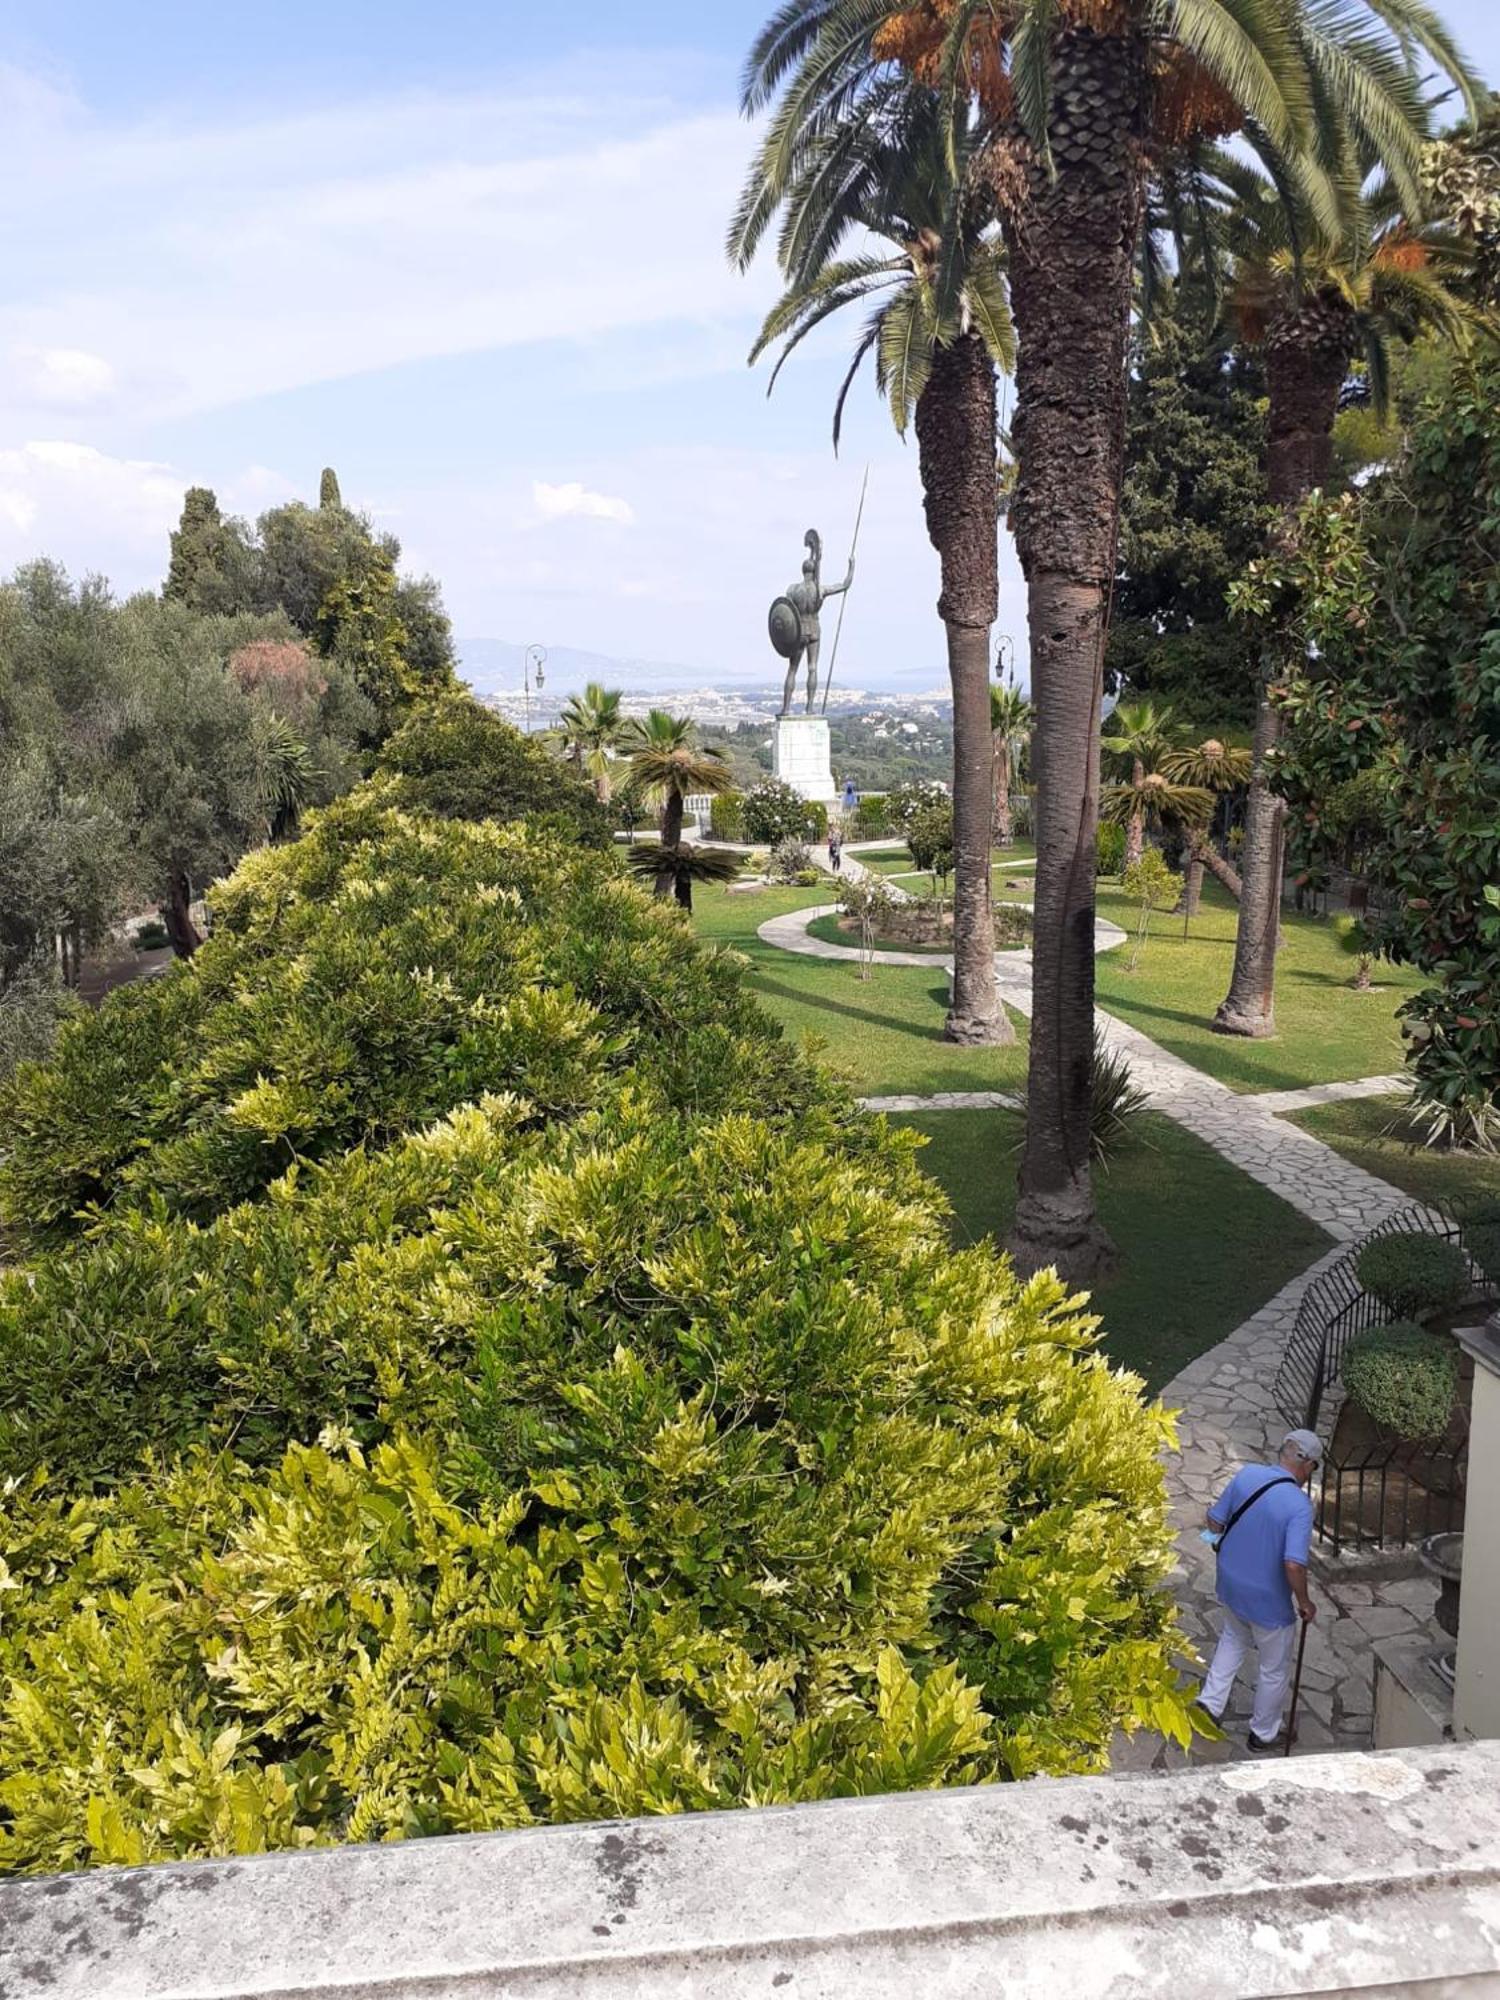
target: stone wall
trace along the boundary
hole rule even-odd
[[[108,1870],[0,1886],[0,2000],[552,2000],[638,1995],[719,2000],[1067,2000],[1376,1993],[1485,1994],[1500,1992],[1500,1743],[1378,1755],[1353,1754],[1240,1764],[1161,1778],[1069,1780],[130,1870]]]

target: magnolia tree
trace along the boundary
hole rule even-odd
[[[1276,781],[1313,834],[1325,804],[1361,772],[1377,772],[1380,782],[1366,787],[1365,866],[1377,893],[1370,931],[1380,954],[1426,973],[1429,982],[1402,1006],[1416,1110],[1436,1140],[1493,1148],[1500,1140],[1500,919],[1490,893],[1500,880],[1500,677],[1494,660],[1500,615],[1500,362],[1463,370],[1417,423],[1400,463],[1360,495],[1309,501],[1285,547],[1252,566],[1236,597],[1243,613],[1286,619],[1299,638],[1300,665],[1278,692],[1289,735]]]

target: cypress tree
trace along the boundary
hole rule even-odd
[[[331,467],[325,467],[321,474],[319,500],[319,508],[323,511],[332,511],[342,508],[340,487],[335,470]]]

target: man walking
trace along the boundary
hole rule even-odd
[[[1286,1433],[1276,1465],[1243,1466],[1208,1512],[1208,1536],[1217,1549],[1217,1596],[1225,1612],[1224,1627],[1198,1703],[1218,1723],[1247,1650],[1253,1645],[1258,1659],[1258,1678],[1248,1742],[1252,1752],[1277,1747],[1299,1620],[1310,1623],[1316,1613],[1306,1585],[1313,1508],[1305,1488],[1321,1458],[1321,1442],[1311,1430],[1297,1429]]]

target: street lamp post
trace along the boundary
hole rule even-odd
[[[997,640],[997,646],[995,668],[996,678],[1001,680],[1014,679],[1015,646],[1013,638],[1007,634],[1000,634]]]
[[[545,683],[544,667],[548,656],[547,647],[534,643],[526,649],[524,669],[525,726],[528,736],[531,729],[531,714],[530,705],[533,680],[539,695]]]

